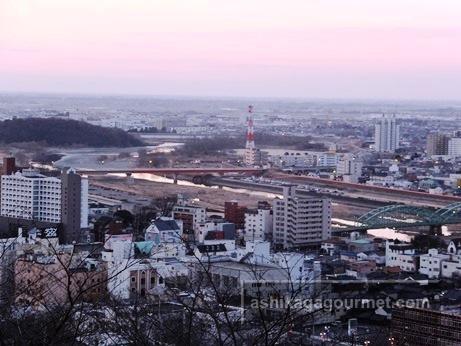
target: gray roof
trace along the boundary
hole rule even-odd
[[[159,231],[176,230],[180,230],[180,228],[175,220],[166,220],[158,219],[153,222],[153,223],[155,226]]]

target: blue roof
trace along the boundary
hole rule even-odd
[[[137,249],[142,253],[147,255],[150,254],[153,247],[154,246],[154,242],[152,241],[141,241],[139,242],[135,242],[134,244]]]

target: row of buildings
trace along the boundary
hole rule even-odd
[[[61,242],[68,243],[81,241],[82,230],[88,230],[88,179],[79,175],[74,169],[64,169],[59,176],[46,176],[34,169],[16,169],[14,158],[5,158],[3,164],[3,172],[0,183],[0,224],[3,232],[15,232],[19,224],[23,226],[34,224],[49,228],[58,228]]]
[[[451,136],[445,133],[436,132],[434,133],[430,133],[427,138],[427,146],[426,150],[428,156],[447,156],[451,158],[461,157],[461,137],[459,131],[455,131]]]
[[[269,241],[276,247],[286,249],[293,249],[314,246],[329,238],[331,234],[331,219],[332,213],[331,200],[327,198],[310,197],[300,196],[296,190],[296,185],[283,187],[283,197],[274,199],[272,203],[264,202],[259,202],[255,208],[249,208],[240,205],[236,202],[230,201],[225,203],[224,219],[232,223],[245,241]],[[186,201],[180,199],[179,204],[173,208],[172,218],[182,221],[186,232],[193,232],[194,239],[199,240],[203,239],[204,234],[203,229],[207,224],[205,208],[194,205],[188,205]]]

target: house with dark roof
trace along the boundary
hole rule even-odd
[[[164,243],[178,243],[182,242],[182,235],[183,231],[182,222],[171,218],[161,217],[151,222],[145,231],[145,241],[152,241],[157,244]]]

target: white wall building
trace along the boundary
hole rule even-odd
[[[173,207],[172,213],[172,217],[177,220],[181,220],[183,224],[183,231],[186,232],[194,230],[195,231],[198,229],[199,225],[206,222],[206,208],[202,207],[196,205],[188,204],[188,201],[180,196],[178,196],[178,201],[177,205]]]
[[[17,172],[11,175],[5,175],[1,176],[1,199],[0,216],[23,219],[54,223],[58,223],[62,222],[62,183],[61,179],[54,177],[48,177],[41,174],[36,170],[30,169],[25,169],[21,172]],[[88,179],[82,176],[81,180],[80,227],[87,228],[89,211],[88,200]]]
[[[81,182],[81,222],[80,224],[82,228],[88,228],[89,226],[88,222],[89,216],[89,207],[88,196],[89,185],[88,178],[86,177],[82,177]]]
[[[417,256],[414,248],[411,244],[405,243],[395,243],[392,241],[386,241],[386,266],[391,267],[399,267],[403,271],[410,272],[414,272],[418,270],[418,265]]]
[[[397,123],[395,116],[389,117],[384,116],[376,122],[375,127],[375,150],[379,152],[393,152],[399,147],[400,131],[400,127]]]
[[[313,155],[307,152],[286,152],[280,155],[270,155],[269,160],[275,167],[306,167],[313,166],[315,161]]]
[[[455,276],[461,276],[461,239],[452,239],[449,244],[446,253],[441,253],[436,249],[429,249],[428,253],[420,256],[420,266],[419,273],[427,275],[431,279],[443,277],[444,278],[452,278]]]
[[[260,149],[254,148],[245,148],[244,151],[243,161],[246,166],[262,166],[266,164],[267,164],[268,158],[268,153],[265,151],[261,151]]]
[[[457,137],[452,137],[454,138],[450,138],[448,142],[448,154],[449,156],[454,158],[459,157],[461,156],[461,138]]]
[[[317,166],[324,167],[336,167],[336,166],[338,162],[338,154],[331,152],[325,152],[327,153],[322,153],[317,156]]]
[[[353,155],[347,154],[341,157],[340,157],[336,166],[336,172],[338,176],[343,176],[345,181],[350,182],[357,183],[358,179],[362,175],[363,161],[359,159]]]
[[[440,277],[442,270],[442,264],[444,260],[449,259],[450,255],[438,253],[438,249],[429,249],[428,253],[420,256],[420,264],[419,273],[427,275],[431,279]]]
[[[165,217],[161,217],[156,220],[152,221],[150,225],[146,228],[145,233],[145,240],[149,241],[153,241],[157,243],[182,243],[182,232],[183,232],[181,220],[175,220],[171,218]]]
[[[326,198],[311,198],[301,197],[295,193],[296,186],[284,187],[283,199],[275,199],[273,202],[273,242],[277,245],[283,246],[283,248],[293,248],[307,246],[318,243],[329,238],[331,234],[331,201]]]
[[[394,184],[395,179],[394,177],[390,175],[386,176],[380,176],[372,175],[374,176],[370,176],[370,178],[366,183],[367,185],[384,186],[393,186]]]
[[[461,255],[450,255],[450,257],[444,260],[443,260],[441,268],[441,277],[446,278],[461,277]]]
[[[245,214],[245,225],[244,227],[245,233],[244,237],[245,241],[255,241],[259,240],[262,241],[267,239],[272,232],[273,220],[272,209],[265,209],[258,209],[248,210]]]
[[[1,178],[1,216],[48,222],[59,223],[61,220],[61,183],[60,179],[53,177],[47,177],[34,170],[26,169],[11,175],[3,175]]]

